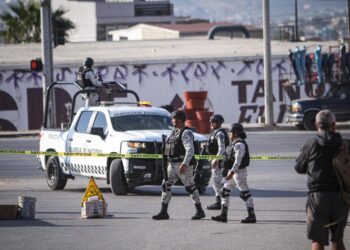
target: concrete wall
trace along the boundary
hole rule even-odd
[[[211,60],[199,62],[188,62],[134,65],[130,64],[117,64],[109,66],[96,68],[105,80],[122,82],[126,84],[128,88],[137,92],[142,100],[151,101],[154,107],[172,103],[181,106],[184,102],[183,91],[193,91],[204,90],[209,91],[205,106],[216,113],[221,113],[225,118],[226,122],[237,122],[256,123],[259,116],[264,114],[263,58],[257,58],[253,60],[231,60],[227,61]],[[40,74],[18,70],[0,70],[0,130],[11,128],[18,130],[38,129],[41,123],[42,101],[40,96],[42,92]],[[283,79],[290,79],[291,75],[290,63],[286,57],[274,58],[272,63],[273,75],[274,115],[275,122],[280,123],[285,122],[286,107],[293,98],[322,95],[325,90],[322,86],[282,86]],[[56,110],[57,120],[64,121],[69,108],[69,102],[74,92],[71,88],[69,91],[63,90],[58,91],[56,97],[59,103]],[[56,80],[74,81],[77,68],[56,68],[54,75]]]
[[[71,20],[75,24],[76,28],[70,32],[68,40],[71,42],[80,42],[97,41],[97,29],[96,6],[97,3],[93,2],[79,2],[63,0],[54,0],[56,1],[51,1],[52,5],[52,11],[56,10],[59,6],[68,11],[65,15],[65,17]]]

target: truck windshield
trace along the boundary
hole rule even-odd
[[[116,116],[111,118],[112,123],[114,130],[118,131],[139,130],[169,130],[173,128],[170,117],[157,115],[151,115],[147,114],[147,115],[138,114],[136,115],[130,115]]]

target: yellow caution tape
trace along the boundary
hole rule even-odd
[[[110,157],[115,158],[138,159],[162,159],[162,154],[130,154],[108,153],[97,153],[89,152],[91,153],[77,152],[58,152],[48,151],[44,152],[42,151],[14,150],[0,150],[0,154],[5,154],[28,155],[39,155],[62,156],[69,156],[92,157]],[[275,155],[273,156],[264,155],[260,156],[251,156],[250,159],[253,160],[292,160],[296,159],[296,156],[286,155]],[[195,155],[196,160],[202,160],[223,159],[223,156],[211,155]]]

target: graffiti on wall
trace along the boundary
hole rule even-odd
[[[170,104],[176,99],[180,104],[184,91],[208,90],[207,108],[217,113],[221,113],[227,122],[237,122],[256,123],[259,116],[264,116],[264,82],[263,77],[264,67],[262,58],[253,60],[233,61],[210,61],[161,64],[137,64],[133,65],[123,64],[111,66],[103,66],[94,68],[105,81],[115,81],[125,84],[140,95],[141,99],[151,101],[154,106]],[[42,109],[42,86],[40,73],[14,69],[0,71],[0,130],[18,130],[39,129],[42,121],[42,113],[37,111]],[[274,117],[276,122],[280,123],[284,121],[287,106],[291,100],[307,96],[312,97],[321,96],[326,90],[324,86],[316,86],[310,85],[298,86],[285,84],[292,74],[288,58],[273,59],[272,71],[273,83]],[[55,69],[54,75],[55,81],[74,81],[78,68],[70,68],[65,67]],[[59,94],[65,98],[57,98],[57,107],[66,107],[74,94],[73,90],[62,89]],[[56,112],[61,118],[63,122],[66,118],[62,117],[66,112],[56,108]]]

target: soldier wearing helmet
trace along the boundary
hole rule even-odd
[[[229,145],[230,140],[225,129],[221,127],[225,119],[219,114],[214,114],[210,119],[210,124],[212,131],[211,135],[209,136],[208,143],[208,154],[213,155],[224,156],[226,147]],[[207,206],[207,210],[221,210],[221,203],[220,190],[222,187],[222,175],[221,160],[213,159],[211,162],[213,181],[213,188],[215,192],[216,201],[211,205]]]
[[[222,207],[221,214],[217,216],[213,216],[211,219],[215,221],[223,222],[227,222],[227,214],[230,198],[230,193],[233,188],[237,186],[240,192],[240,198],[245,202],[247,209],[248,213],[248,217],[242,220],[241,219],[241,223],[256,223],[256,216],[255,216],[253,200],[247,182],[247,169],[246,169],[249,165],[250,160],[249,149],[247,144],[245,140],[247,136],[241,123],[235,123],[230,126],[229,132],[231,133],[231,142],[229,147],[227,147],[226,153],[226,157],[224,167],[228,169],[228,173],[224,173],[223,184],[224,184],[221,190],[220,189],[222,202],[221,203]]]
[[[94,72],[92,68],[92,67],[94,63],[93,59],[89,57],[88,57],[84,60],[82,68],[80,67],[78,72],[76,82],[84,89],[94,88],[102,86],[102,82],[99,78]],[[83,96],[86,101],[86,106],[91,106],[96,105],[99,99],[99,96],[95,93],[90,93],[88,94],[84,94],[84,96]]]
[[[171,187],[180,179],[184,185],[186,190],[189,194],[196,208],[196,212],[194,216],[192,216],[192,220],[198,220],[205,217],[205,214],[202,208],[199,196],[199,194],[194,181],[193,170],[193,166],[195,161],[194,156],[194,137],[192,132],[189,128],[185,126],[186,115],[183,111],[177,110],[172,113],[171,116],[174,129],[166,140],[165,151],[168,161],[167,174],[168,172],[168,181],[163,180],[162,187],[162,196],[161,211],[152,217],[155,220],[165,220],[170,218],[167,211],[171,198]]]

